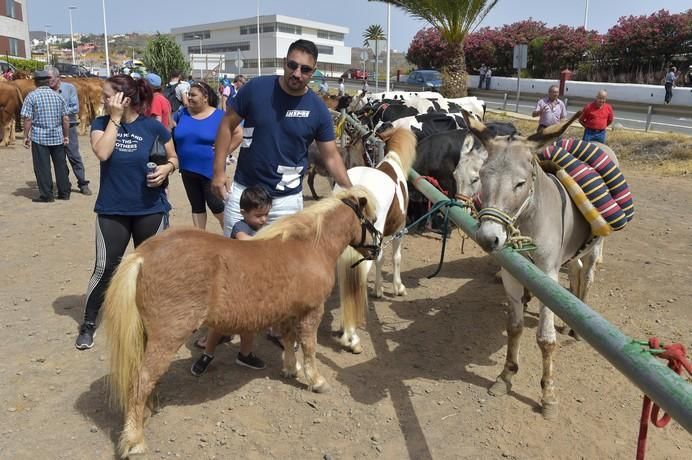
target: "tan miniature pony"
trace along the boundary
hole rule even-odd
[[[178,349],[202,325],[228,333],[244,333],[260,331],[274,324],[280,324],[285,348],[282,373],[288,377],[295,377],[299,369],[293,345],[297,338],[303,350],[305,376],[311,391],[325,392],[330,387],[317,370],[315,357],[317,329],[323,315],[325,301],[334,286],[336,261],[346,246],[353,245],[368,259],[374,259],[379,254],[381,239],[372,222],[375,218],[374,198],[365,188],[355,187],[323,200],[295,215],[287,217],[264,229],[249,241],[240,241],[193,229],[170,230],[148,240],[133,253],[122,260],[106,294],[104,320],[110,348],[110,377],[111,401],[124,412],[124,428],[120,440],[119,452],[122,458],[146,452],[143,428],[144,420],[149,414],[148,399],[158,380],[168,368]]]

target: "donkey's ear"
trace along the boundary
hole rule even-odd
[[[476,119],[474,115],[463,109],[462,108],[461,112],[464,118],[466,124],[469,129],[483,144],[487,149],[487,143],[495,137],[494,133],[488,129],[486,125],[480,121]]]
[[[580,118],[582,114],[581,110],[574,114],[571,118],[564,122],[547,127],[540,132],[535,133],[529,136],[527,140],[535,144],[535,151],[549,144],[562,135],[572,123]]]

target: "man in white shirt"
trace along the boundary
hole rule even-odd
[[[533,117],[539,116],[539,122],[537,131],[539,132],[547,127],[558,123],[566,118],[567,111],[563,102],[558,98],[559,94],[559,89],[557,85],[552,85],[549,89],[548,96],[539,100],[532,114]]]

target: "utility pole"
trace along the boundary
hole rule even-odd
[[[51,26],[50,24],[46,24],[45,27],[45,38],[46,58],[46,64],[49,65],[51,64],[50,60],[50,56],[49,43],[48,41],[49,37],[48,30]]]
[[[107,77],[111,77],[111,71],[110,66],[108,46],[107,26],[106,19],[106,13],[105,0],[102,0],[103,19],[104,29],[104,34],[105,56],[107,72]]]
[[[78,8],[75,6],[68,6],[69,17],[70,25],[70,38],[71,42],[72,60],[72,64],[76,64],[75,51],[74,45],[73,30],[72,11]]]
[[[257,0],[256,24],[257,30],[257,62],[258,76],[261,76],[261,64],[260,41],[260,27],[259,4],[259,0]]]
[[[200,60],[202,57],[202,38],[203,38],[201,34],[198,34],[193,37],[199,39],[199,52]],[[201,63],[200,66],[200,79],[203,80],[204,78],[204,71],[201,66]]]
[[[390,77],[391,67],[390,63],[391,49],[391,5],[389,2],[387,5],[387,43],[386,66],[386,85],[385,83],[386,92],[390,92]]]

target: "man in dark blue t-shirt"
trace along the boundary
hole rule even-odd
[[[239,202],[243,189],[260,184],[270,191],[273,201],[269,219],[270,224],[279,217],[292,214],[302,209],[302,179],[307,169],[308,146],[315,140],[328,171],[338,184],[344,187],[351,187],[343,161],[336,147],[333,123],[328,110],[322,100],[307,87],[316,66],[318,54],[315,44],[306,40],[298,40],[290,45],[284,64],[284,75],[257,77],[248,82],[229,103],[229,107],[219,128],[215,145],[214,175],[211,189],[218,195],[227,198],[224,219],[224,233],[229,236],[234,224],[241,219]],[[244,119],[243,140],[234,179],[231,188],[225,172],[225,160],[232,138],[232,132]]]

